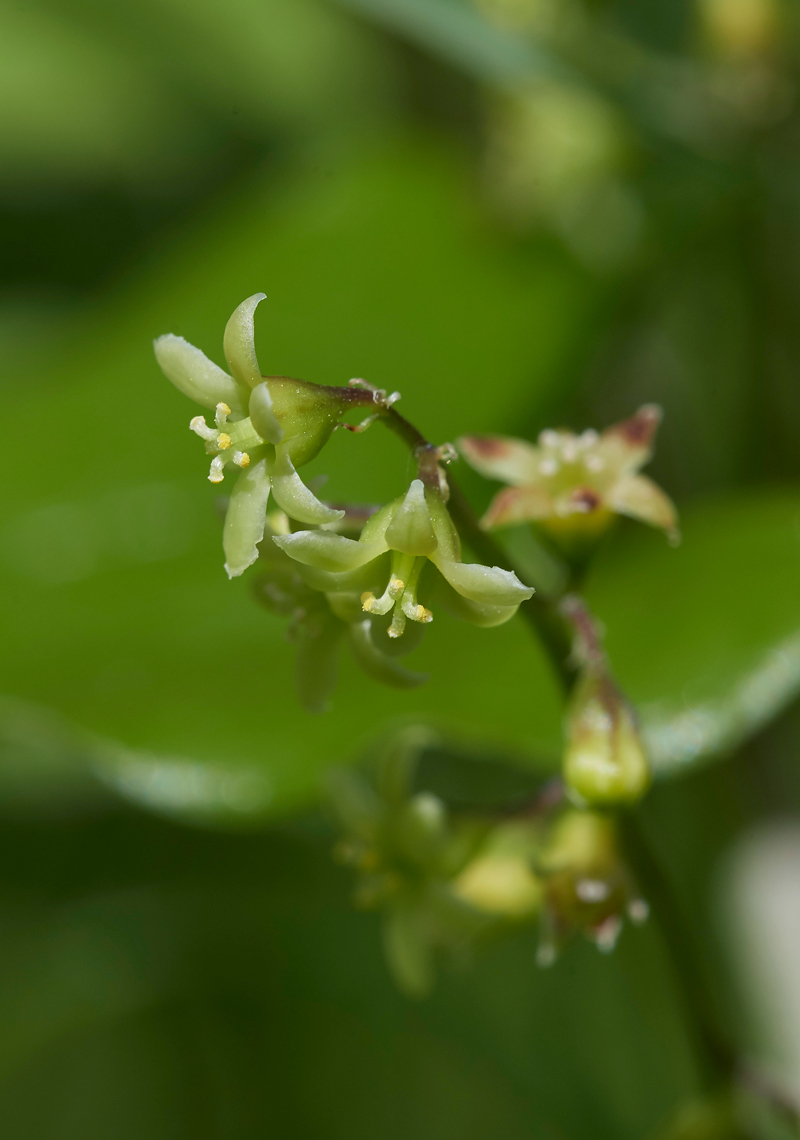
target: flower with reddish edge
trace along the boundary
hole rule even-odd
[[[654,437],[663,412],[657,405],[649,404],[640,408],[633,416],[599,433],[589,428],[580,435],[561,430],[545,430],[539,435],[537,444],[505,436],[463,436],[457,443],[470,464],[483,476],[510,484],[496,495],[481,523],[487,529],[527,522],[540,523],[556,537],[578,523],[581,531],[600,534],[615,513],[625,515],[664,529],[672,542],[678,541],[677,512],[669,497],[639,469],[652,458]]]

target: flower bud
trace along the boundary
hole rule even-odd
[[[649,767],[631,708],[608,676],[601,672],[590,670],[578,682],[571,699],[567,720],[567,742],[563,765],[564,777],[570,792],[579,804],[610,805],[636,802],[645,793],[650,781]]]
[[[532,916],[540,910],[543,894],[541,879],[533,872],[532,864],[537,855],[539,841],[535,829],[527,822],[509,822],[494,827],[484,841],[478,853],[463,869],[454,881],[453,890],[457,897],[484,913],[512,919],[520,919]]]
[[[650,771],[637,726],[634,712],[614,681],[602,644],[602,636],[597,624],[581,599],[575,595],[566,595],[558,607],[573,629],[573,658],[581,665],[568,707],[565,729],[566,743],[563,765],[564,778],[572,798],[580,805],[606,806],[636,802],[645,793],[650,781]]]

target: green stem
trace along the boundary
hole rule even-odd
[[[711,1093],[729,1085],[738,1068],[738,1052],[721,1029],[710,1000],[694,939],[670,884],[653,849],[638,809],[620,813],[619,822],[626,860],[644,896],[649,901],[654,921],[668,955],[681,1001],[683,1019],[689,1035],[705,1090]]]

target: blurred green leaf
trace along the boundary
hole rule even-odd
[[[654,534],[632,528],[599,560],[588,595],[608,630],[607,647],[622,684],[639,707],[656,770],[662,775],[688,766],[697,760],[729,751],[777,714],[800,690],[800,494],[797,490],[766,490],[712,500],[683,512],[684,539],[679,550],[671,550]]]
[[[565,77],[569,69],[539,46],[509,31],[489,22],[474,8],[461,0],[335,0],[342,6],[357,12],[385,27],[406,36],[481,80],[506,85],[542,77]]]
[[[671,975],[666,974],[654,928],[626,931],[613,958],[579,942],[555,971],[535,969],[535,936],[529,932],[489,952],[469,972],[444,974],[430,1000],[410,1003],[396,991],[383,960],[378,917],[352,912],[347,878],[329,860],[329,836],[311,840],[296,833],[235,836],[191,834],[145,818],[130,817],[105,828],[16,831],[6,842],[2,883],[0,967],[0,1117],[8,1140],[137,1140],[146,1135],[165,1140],[255,1140],[266,1135],[401,1140],[537,1140],[589,1136],[596,1140],[638,1140],[678,1099],[694,1092],[694,1079]],[[53,898],[53,862],[63,896]]]

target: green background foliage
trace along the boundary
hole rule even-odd
[[[437,443],[474,430],[533,435],[546,425],[602,426],[655,399],[667,413],[653,474],[681,506],[683,547],[623,521],[606,540],[586,586],[620,681],[638,707],[659,780],[646,810],[718,982],[718,1004],[737,1020],[708,902],[718,857],[750,822],[797,805],[792,703],[800,685],[800,421],[797,401],[798,215],[793,12],[787,7],[765,63],[778,91],[766,109],[720,96],[725,75],[690,4],[591,3],[574,23],[522,27],[466,0],[243,0],[197,3],[52,1],[0,8],[0,273],[0,364],[9,473],[0,507],[0,564],[5,630],[0,683],[0,912],[5,932],[0,959],[0,1113],[8,1137],[437,1137],[646,1137],[698,1078],[663,952],[651,927],[627,933],[610,959],[579,943],[547,974],[534,968],[534,935],[524,933],[443,980],[435,996],[419,1006],[394,993],[382,962],[375,918],[350,912],[347,875],[328,864],[333,834],[318,806],[329,768],[358,761],[397,724],[420,721],[440,728],[450,766],[444,794],[456,800],[477,771],[490,792],[511,777],[526,789],[558,769],[562,713],[555,677],[522,623],[478,631],[439,615],[408,664],[432,673],[429,685],[403,694],[377,687],[344,659],[333,711],[312,718],[296,702],[284,622],[256,606],[246,577],[229,584],[222,570],[219,521],[202,451],[186,428],[195,409],[164,381],[152,358],[151,338],[172,330],[220,361],[223,323],[241,298],[264,288],[256,335],[264,370],[338,385],[357,375],[402,395],[401,410]],[[404,488],[409,457],[378,425],[359,437],[339,432],[306,474],[326,474],[331,497],[385,502]],[[513,113],[542,84],[555,84],[548,134],[515,131]],[[454,470],[480,509],[492,492],[460,463]],[[509,536],[529,575],[542,573],[535,551]]]

